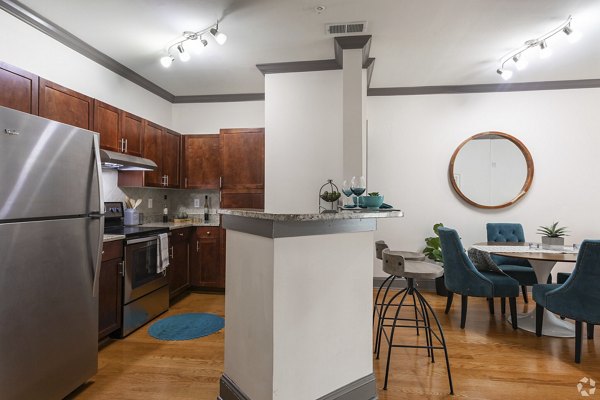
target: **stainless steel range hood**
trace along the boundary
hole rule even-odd
[[[114,169],[122,171],[155,171],[157,168],[157,164],[152,160],[144,158],[121,153],[104,150],[100,149],[101,166],[106,169]]]

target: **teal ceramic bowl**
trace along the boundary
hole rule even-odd
[[[380,196],[362,196],[364,206],[369,209],[379,209],[382,204],[383,204],[384,200],[384,196],[378,195]]]

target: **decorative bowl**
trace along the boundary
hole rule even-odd
[[[382,204],[383,204],[384,200],[384,196],[380,195],[378,196],[362,196],[363,200],[363,204],[366,208],[371,209],[379,209]]]

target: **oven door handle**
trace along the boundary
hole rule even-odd
[[[141,243],[149,242],[158,240],[158,236],[150,236],[152,237],[148,237],[133,239],[126,240],[126,245],[136,244]]]

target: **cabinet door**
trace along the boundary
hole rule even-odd
[[[126,112],[122,112],[121,121],[121,137],[125,142],[125,152],[128,154],[138,156],[142,156],[143,133],[144,129],[144,120],[141,118]]]
[[[240,190],[257,189],[264,190],[264,129],[221,129],[220,133],[221,145],[222,169],[222,189],[227,190]]]
[[[158,166],[157,171],[148,172],[144,172],[145,177],[144,186],[153,186],[158,187],[163,186],[163,178],[164,174],[163,169],[162,146],[163,132],[163,128],[160,126],[147,121],[145,121],[144,128],[144,148],[143,157],[147,158],[155,162]]]
[[[11,108],[24,112],[36,115],[38,114],[38,76],[5,63],[0,62],[0,106]]]
[[[219,189],[221,174],[221,166],[220,135],[185,135],[183,138],[183,161],[184,177],[183,187],[197,189]]]
[[[181,231],[187,231],[187,229],[181,229],[172,231],[172,240],[170,246],[170,253],[169,282],[170,299],[174,298],[190,287],[189,261],[188,255],[189,243],[189,234]],[[185,235],[185,240],[177,240],[174,236],[176,235]]]
[[[39,116],[78,127],[85,129],[93,130],[93,100],[92,98],[49,81],[40,78],[39,91]]]
[[[196,231],[196,243],[194,259],[191,270],[192,286],[219,288],[224,288],[223,275],[221,270],[220,257],[220,227],[199,227]]]
[[[163,166],[163,175],[167,175],[167,186],[171,188],[180,188],[180,135],[175,132],[169,130],[165,130],[163,136],[163,148],[162,152]]]
[[[99,340],[107,336],[121,327],[122,307],[122,295],[121,290],[123,277],[120,273],[122,259],[113,259],[102,262],[99,280],[99,315],[98,336]]]
[[[120,141],[121,113],[119,109],[97,100],[94,100],[94,130],[100,134],[100,147],[107,150],[119,152],[121,151]]]

